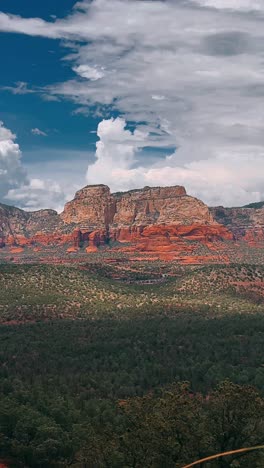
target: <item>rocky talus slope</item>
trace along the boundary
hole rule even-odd
[[[121,249],[125,252],[143,252],[162,253],[172,259],[183,251],[191,256],[199,243],[215,251],[214,245],[222,241],[230,241],[242,238],[249,242],[255,242],[259,239],[264,240],[264,207],[228,209],[220,207],[210,209],[201,201],[188,195],[183,186],[163,187],[151,187],[112,194],[108,186],[102,185],[86,186],[77,192],[73,200],[66,204],[63,212],[59,214],[52,210],[44,210],[33,212],[26,212],[17,208],[0,204],[0,247],[17,250],[25,248],[40,250],[47,246],[61,247],[64,251],[73,252],[81,249],[91,253],[104,244],[113,250]]]

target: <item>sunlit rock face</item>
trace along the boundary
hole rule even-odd
[[[233,240],[233,235],[227,227],[217,222],[212,211],[201,201],[186,194],[185,188],[181,186],[165,187],[146,187],[141,189],[111,194],[109,187],[105,185],[94,185],[85,187],[77,192],[73,200],[66,204],[63,212],[59,214],[52,210],[42,210],[35,212],[28,212],[4,205],[0,205],[0,248],[29,248],[38,249],[47,246],[61,247],[65,252],[72,253],[76,252],[80,249],[87,253],[97,252],[99,247],[104,246],[115,249],[122,249],[128,252],[157,252],[169,256],[181,252],[192,253],[194,249],[191,243],[200,242],[209,246],[216,241]]]
[[[147,187],[143,189],[119,193],[111,194],[109,187],[102,185],[88,186],[76,193],[74,200],[67,203],[63,212],[60,218],[66,223],[76,223],[86,225],[95,228],[133,226],[143,226],[155,224],[191,224],[196,223],[213,224],[214,220],[206,205],[200,201],[187,195],[184,187],[179,186],[171,187],[157,187],[153,188]]]
[[[70,223],[74,223],[89,229],[94,230],[108,227],[108,225],[112,222],[115,212],[115,202],[114,198],[110,193],[109,187],[102,185],[94,185],[85,187],[77,192],[73,200],[66,204],[63,212],[60,216],[63,221],[68,224]]]

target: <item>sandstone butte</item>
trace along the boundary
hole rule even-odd
[[[75,253],[80,249],[88,253],[96,252],[103,245],[115,250],[121,249],[125,252],[161,253],[167,258],[171,258],[173,252],[175,257],[181,252],[192,254],[196,243],[205,244],[215,251],[213,243],[243,239],[250,243],[255,244],[264,240],[264,209],[241,208],[233,209],[219,207],[209,209],[203,202],[186,194],[185,188],[180,186],[166,187],[146,187],[142,189],[111,194],[109,187],[102,185],[86,186],[77,192],[73,200],[67,203],[61,215],[50,209],[33,212],[27,212],[17,208],[0,204],[0,248],[7,248],[16,254],[27,248],[35,252],[44,247],[55,247],[69,253]]]

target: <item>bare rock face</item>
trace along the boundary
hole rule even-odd
[[[113,195],[116,201],[116,211],[113,220],[112,226],[126,226],[130,225],[143,226],[157,224],[190,224],[197,223],[212,224],[214,221],[212,216],[209,212],[208,207],[200,201],[192,197],[187,196],[185,188],[180,186],[175,187],[153,188],[146,187],[142,190],[137,190]]]
[[[175,187],[154,188],[146,187],[141,190],[134,190],[122,193],[117,193],[113,195],[116,201],[116,210],[112,225],[116,226],[139,225],[146,225],[160,223],[164,222],[164,212],[167,211],[167,214],[174,209],[176,215],[177,203],[181,197],[187,196],[184,187],[177,186]]]
[[[87,230],[91,230],[107,228],[115,228],[127,226],[145,226],[155,224],[183,224],[187,225],[195,223],[210,224],[214,224],[214,220],[207,206],[200,201],[192,197],[187,196],[185,188],[180,186],[170,187],[160,187],[154,188],[146,187],[140,190],[136,190],[120,193],[110,194],[110,188],[101,184],[96,186],[88,186],[76,193],[74,200],[67,203],[63,212],[60,218],[66,223],[76,223]]]
[[[15,240],[18,235],[22,236],[26,234],[26,225],[28,217],[28,214],[22,210],[18,209],[19,208],[11,207],[6,205],[0,204],[0,245],[3,247],[8,241],[13,239]]]
[[[112,221],[115,210],[115,202],[113,197],[111,196],[109,187],[102,185],[97,185],[93,186],[88,186],[82,189],[77,192],[74,199],[66,204],[63,212],[60,217],[66,224],[73,223],[80,225],[80,227],[86,230],[93,230],[106,228]]]
[[[155,251],[160,250],[171,251],[180,250],[183,246],[180,242],[180,238],[197,241],[219,240],[232,238],[232,235],[215,221],[207,206],[201,201],[186,194],[185,188],[180,186],[146,188],[111,194],[109,188],[103,184],[96,186],[88,186],[76,193],[74,200],[66,204],[64,211],[60,216],[64,223],[76,223],[80,229],[82,239],[88,242],[87,253],[110,241],[117,241],[121,244],[134,243],[132,249],[140,251]]]
[[[216,220],[223,225],[227,227],[233,234],[236,240],[244,240],[253,245],[264,241],[264,205],[259,208],[255,208],[254,204],[250,207],[234,208],[230,208],[218,207],[210,209],[211,213]]]
[[[74,240],[75,233],[72,228],[64,225],[56,211],[52,210],[41,210],[34,212],[26,212],[17,208],[1,204],[0,205],[0,247],[9,246],[19,246],[21,247],[33,245],[39,243],[45,245],[54,244],[62,244]]]
[[[77,192],[73,200],[66,204],[64,210],[60,215],[52,210],[42,210],[30,213],[16,208],[0,204],[0,247],[9,246],[13,248],[20,248],[32,246],[37,250],[41,246],[63,246],[68,253],[76,252],[82,247],[87,253],[96,252],[99,247],[105,244],[119,242],[119,248],[129,248],[124,244],[131,243],[131,250],[146,252],[176,252],[181,250],[192,251],[189,241],[208,243],[225,239],[232,239],[233,235],[226,228],[215,221],[213,214],[205,204],[196,198],[188,196],[184,188],[180,186],[168,187],[148,187],[138,190],[111,194],[109,187],[102,185],[95,185],[85,187]]]

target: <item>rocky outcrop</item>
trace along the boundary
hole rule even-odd
[[[143,189],[111,194],[109,187],[102,185],[88,186],[77,192],[73,201],[67,203],[63,212],[60,216],[64,223],[77,223],[81,232],[82,240],[88,242],[87,253],[108,242],[123,244],[131,243],[130,250],[141,251],[178,251],[184,248],[187,252],[189,247],[179,242],[183,238],[190,241],[209,242],[216,240],[231,239],[232,235],[223,227],[218,225],[206,205],[201,201],[186,194],[185,188],[180,186],[168,187],[147,187]]]
[[[179,186],[171,187],[154,188],[146,187],[142,190],[137,190],[119,194],[113,194],[116,204],[116,212],[112,224],[114,226],[129,226],[134,225],[138,226],[170,224],[176,225],[207,224],[214,224],[213,218],[209,211],[207,206],[199,200],[187,195],[184,187]]]
[[[201,243],[210,244],[216,241],[231,240],[233,236],[226,227],[219,224],[215,219],[213,214],[203,202],[186,194],[185,188],[180,186],[168,187],[147,187],[143,189],[111,194],[109,187],[102,185],[95,185],[85,187],[77,192],[73,200],[66,204],[64,210],[60,215],[52,210],[42,210],[30,213],[16,208],[0,204],[0,247],[10,246],[14,249],[33,246],[35,250],[42,246],[63,246],[68,253],[73,253],[83,248],[87,253],[94,252],[102,245],[108,245],[113,248],[122,248],[128,251],[155,252],[193,252],[195,243]]]
[[[59,216],[64,223],[69,224],[73,223],[79,225],[82,230],[92,231],[94,230],[106,228],[112,221],[115,211],[115,201],[113,197],[110,193],[109,187],[102,185],[95,185],[86,187],[78,191],[75,196],[74,199],[66,204],[63,213]]]
[[[260,207],[255,209],[255,204],[249,205],[249,207],[235,208],[230,208],[218,207],[210,209],[211,213],[218,223],[220,223],[226,227],[229,231],[233,233],[235,240],[244,240],[250,244],[255,245],[264,241],[264,207],[261,203],[256,205]]]
[[[34,212],[26,212],[17,208],[1,204],[0,205],[0,247],[9,246],[17,246],[21,247],[30,246],[37,244],[48,245],[57,245],[69,242],[75,242],[76,235],[76,231],[73,226],[66,226],[62,221],[56,211],[52,210],[42,210]]]
[[[164,224],[160,225],[156,225],[144,226],[124,228],[112,229],[110,232],[110,240],[117,241],[123,243],[137,241],[147,239],[155,241],[161,238],[163,243],[166,243],[165,240],[173,242],[182,239],[200,242],[202,241],[209,242],[219,241],[224,239],[229,240],[233,240],[233,235],[223,226],[217,224],[207,225],[200,224],[182,225],[168,225]]]
[[[207,206],[201,201],[187,195],[184,187],[179,186],[171,187],[158,187],[154,188],[146,187],[143,189],[111,194],[109,187],[102,185],[88,186],[77,192],[73,201],[67,203],[63,212],[60,216],[65,223],[76,223],[83,229],[91,230],[129,226],[141,226],[163,224],[182,224],[187,225],[196,224],[216,224]]]

